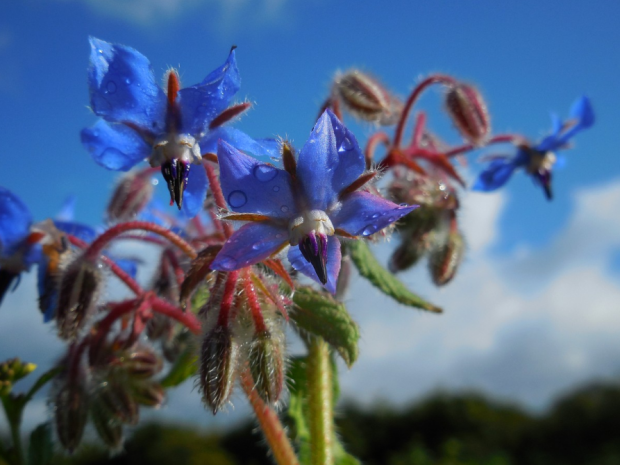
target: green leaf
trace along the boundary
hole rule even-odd
[[[443,313],[442,309],[426,301],[419,296],[410,291],[406,286],[391,273],[380,265],[364,241],[359,240],[347,242],[347,249],[361,276],[365,278],[372,284],[385,294],[391,297],[401,304],[437,313]]]
[[[293,298],[295,305],[289,316],[295,321],[299,328],[324,339],[337,351],[350,368],[358,357],[358,343],[360,336],[359,328],[348,313],[344,304],[336,300],[328,293],[304,286],[297,288]]]
[[[195,349],[191,343],[180,355],[174,363],[168,374],[164,377],[160,383],[161,387],[166,388],[177,386],[193,375],[197,372],[197,357]]]
[[[60,374],[64,367],[55,367],[42,374],[28,392],[25,397],[23,401],[24,405],[31,400],[34,395],[43,387],[57,375]]]
[[[43,423],[33,430],[30,436],[28,455],[28,465],[47,465],[51,460],[53,453],[52,430],[50,423]]]

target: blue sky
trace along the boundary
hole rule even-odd
[[[405,280],[448,310],[441,318],[388,306],[384,298],[363,289],[362,298],[350,298],[352,313],[359,317],[363,332],[361,363],[343,377],[344,391],[365,401],[382,397],[399,403],[434,388],[476,388],[541,407],[560,391],[591,377],[616,376],[620,371],[619,321],[620,273],[620,163],[616,146],[620,114],[620,60],[618,56],[620,3],[605,1],[438,1],[434,2],[313,0],[23,0],[5,3],[0,21],[0,124],[2,140],[0,184],[21,196],[38,220],[54,215],[68,194],[78,195],[77,219],[98,225],[116,175],[96,165],[80,145],[78,131],[96,120],[88,109],[86,74],[89,35],[132,46],[149,57],[157,74],[178,65],[185,84],[196,83],[226,58],[230,45],[238,45],[237,59],[243,80],[239,98],[255,102],[255,107],[238,125],[254,137],[289,136],[299,147],[305,141],[335,71],[357,67],[375,74],[403,98],[420,78],[436,70],[479,84],[488,102],[495,132],[517,131],[535,140],[549,128],[549,112],[565,115],[575,98],[585,93],[591,98],[597,115],[597,126],[577,137],[574,150],[566,152],[568,164],[554,176],[556,199],[551,203],[519,172],[501,194],[472,194],[464,197],[463,224],[469,243],[468,259],[454,284],[438,292],[429,285],[424,268],[405,275]],[[0,331],[13,335],[0,343],[0,358],[21,354],[48,364],[58,353],[49,328],[42,327],[31,295],[33,279],[26,279],[18,292],[6,300],[0,312]],[[431,92],[420,101],[429,114],[429,123],[451,142],[459,140],[441,110],[440,92]],[[175,397],[166,411],[169,415],[193,409]],[[373,128],[349,121],[361,142]],[[35,341],[21,352],[13,339],[31,334]],[[473,154],[469,177],[478,171]],[[390,244],[377,249],[388,254]]]

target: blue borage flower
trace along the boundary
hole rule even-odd
[[[594,112],[588,98],[584,96],[577,100],[573,105],[570,112],[570,119],[566,122],[562,122],[557,115],[552,115],[552,132],[539,143],[533,147],[525,144],[519,146],[516,154],[513,158],[505,157],[494,157],[486,170],[481,173],[473,187],[474,190],[485,191],[493,191],[504,185],[512,175],[517,168],[523,167],[544,190],[548,199],[552,198],[551,182],[552,174],[552,168],[556,161],[556,151],[567,147],[570,139],[582,130],[591,127],[595,121]]]
[[[170,70],[167,75],[168,90],[167,95],[156,82],[151,65],[147,58],[132,48],[117,44],[113,44],[90,37],[91,50],[88,77],[91,108],[96,115],[102,118],[93,126],[82,131],[81,140],[96,162],[108,169],[126,171],[146,158],[153,167],[160,166],[170,192],[171,200],[191,218],[202,208],[207,189],[207,178],[202,166],[190,170],[191,164],[202,165],[202,154],[216,151],[218,139],[225,140],[241,150],[248,151],[257,155],[272,156],[277,148],[274,140],[255,141],[241,131],[220,126],[239,112],[226,111],[232,98],[241,86],[233,48],[224,64],[212,72],[199,84],[180,89],[176,71]]]
[[[324,285],[330,292],[334,293],[341,262],[340,242],[335,235],[351,237],[372,235],[412,211],[416,206],[398,205],[368,192],[351,190],[365,170],[364,157],[353,134],[338,120],[330,110],[326,110],[318,120],[308,140],[300,152],[295,167],[283,170],[262,162],[243,154],[225,142],[221,142],[218,149],[222,190],[231,210],[238,213],[230,218],[253,220],[236,231],[227,241],[211,266],[215,270],[230,271],[251,265],[267,258],[289,244],[288,259],[295,269]]]
[[[97,235],[92,227],[71,221],[73,207],[65,204],[60,215],[65,219],[52,221],[48,220],[33,224],[31,213],[21,199],[9,190],[0,187],[0,247],[0,302],[13,283],[15,288],[19,283],[21,273],[29,270],[34,265],[38,266],[38,280],[39,304],[46,323],[54,318],[56,307],[56,277],[60,269],[60,263],[69,251],[69,245],[64,234],[71,234],[86,242],[92,242]],[[134,278],[137,271],[135,260],[127,259],[115,259],[116,263]]]

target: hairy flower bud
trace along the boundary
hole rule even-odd
[[[239,343],[233,337],[229,329],[218,325],[204,337],[201,350],[200,385],[202,390],[204,402],[210,407],[214,414],[227,402],[231,394],[237,374],[237,368],[240,351]]]
[[[154,187],[149,176],[142,172],[129,172],[121,177],[115,189],[107,208],[107,216],[110,221],[114,221],[121,222],[131,220],[143,209],[153,196]]]
[[[97,404],[98,408],[105,409],[107,417],[115,419],[120,422],[130,424],[137,424],[139,417],[138,406],[130,394],[127,384],[119,380],[113,379],[107,379],[99,384],[94,395],[94,402]]]
[[[90,409],[90,416],[92,421],[99,436],[109,448],[115,450],[119,449],[123,441],[123,432],[121,420],[111,415],[106,405],[99,399],[94,399]]]
[[[163,362],[159,355],[149,348],[144,345],[133,350],[125,356],[121,357],[121,363],[123,368],[130,377],[141,379],[148,379],[160,372],[163,366]]]
[[[480,146],[484,144],[490,133],[490,120],[486,105],[482,97],[476,88],[467,84],[461,83],[451,87],[446,94],[445,98],[446,110],[457,128],[461,134],[467,141],[476,146]]]
[[[67,451],[73,452],[80,443],[86,423],[88,414],[88,407],[89,401],[85,384],[84,374],[81,372],[71,379],[63,379],[61,385],[54,398],[55,407],[54,412],[56,428],[58,437],[61,444]]]
[[[249,360],[250,368],[255,384],[255,389],[264,401],[269,404],[274,404],[280,397],[284,383],[284,359],[283,334],[275,334],[268,330],[264,330],[255,334],[250,347]]]
[[[446,237],[445,241],[431,249],[429,257],[429,265],[432,278],[434,283],[438,286],[442,286],[450,282],[455,275],[464,255],[464,242],[461,233],[457,231],[452,231]]]
[[[103,278],[101,270],[98,265],[82,255],[78,257],[70,263],[61,274],[58,297],[57,320],[59,336],[64,339],[72,340],[76,338],[79,331],[93,314],[103,285]]]
[[[158,383],[152,382],[137,382],[131,384],[131,391],[134,401],[142,405],[154,408],[159,408],[165,399],[165,391]]]
[[[390,94],[384,86],[375,79],[364,73],[358,70],[352,70],[342,74],[337,75],[334,82],[334,91],[337,96],[343,103],[347,110],[357,118],[369,121],[376,122],[381,125],[390,125],[395,124],[402,110],[402,103]]]
[[[396,248],[392,254],[388,265],[391,272],[395,273],[406,270],[416,264],[419,260],[427,251],[428,238],[426,234],[415,238],[404,238],[400,245]]]

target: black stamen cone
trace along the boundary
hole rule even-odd
[[[306,260],[313,266],[318,278],[322,284],[327,284],[326,255],[323,250],[323,246],[322,241],[314,239],[317,243],[317,253],[315,253],[313,242],[309,236],[305,236],[299,244],[299,249]]]
[[[173,175],[172,162],[167,162],[161,165],[161,171],[165,181],[166,181],[167,187],[169,191],[171,200],[171,206],[175,199],[175,178]]]
[[[0,303],[1,303],[5,293],[6,293],[15,278],[19,276],[19,274],[10,272],[9,271],[0,269]]]
[[[176,203],[179,210],[182,208],[184,190],[187,184],[190,165],[176,160],[162,164],[161,169],[164,178],[166,182],[170,194],[171,204]]]

